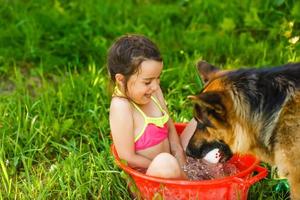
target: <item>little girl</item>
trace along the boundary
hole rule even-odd
[[[113,141],[117,152],[120,158],[126,160],[131,167],[144,168],[147,175],[165,178],[183,178],[184,174],[182,168],[185,162],[185,155],[172,120],[171,121],[160,86],[160,77],[163,67],[163,62],[159,51],[156,45],[146,37],[139,35],[126,35],[119,38],[110,48],[108,54],[108,68],[112,82],[116,85],[112,98],[110,108],[110,125]]]

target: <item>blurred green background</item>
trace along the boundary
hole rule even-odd
[[[275,66],[300,61],[300,2],[295,0],[246,0],[242,1],[192,0],[79,0],[0,0],[0,171],[0,199],[130,199],[125,182],[121,177],[119,169],[115,166],[109,150],[110,142],[108,119],[110,96],[110,86],[106,66],[106,51],[116,38],[127,33],[143,34],[152,39],[159,47],[162,53],[165,65],[161,81],[161,85],[173,119],[181,122],[188,121],[192,116],[192,107],[186,96],[201,90],[196,78],[194,65],[197,60],[203,59],[222,68],[228,68]],[[270,171],[268,178],[252,187],[249,193],[249,199],[287,199],[287,190],[278,186],[275,169],[269,167]]]

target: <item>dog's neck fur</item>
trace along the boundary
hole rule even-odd
[[[282,70],[274,72],[275,73],[270,76],[263,71],[265,70],[239,70],[229,75],[229,79],[234,82],[231,95],[234,100],[233,106],[240,122],[233,128],[236,136],[238,136],[234,145],[237,151],[244,152],[251,149],[251,139],[248,135],[252,135],[260,141],[262,149],[269,151],[273,148],[271,135],[272,136],[275,130],[281,111],[284,106],[291,98],[295,92],[296,88],[299,87],[299,82],[297,78],[300,74],[295,74],[291,79],[291,74],[288,70],[288,68],[282,68]],[[245,140],[248,142],[240,142],[240,140]],[[267,79],[271,77],[273,80]],[[245,102],[247,106],[245,110]],[[247,132],[251,132],[251,134],[247,134]],[[274,101],[275,97],[277,101]]]

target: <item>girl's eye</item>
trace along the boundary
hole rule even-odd
[[[152,83],[150,82],[145,82],[145,85],[150,85]]]

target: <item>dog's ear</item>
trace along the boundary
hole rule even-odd
[[[226,109],[222,101],[222,96],[223,96],[222,92],[205,92],[200,94],[196,96],[189,96],[189,100],[190,98],[195,104],[195,117],[201,118],[203,118],[204,113],[207,113],[204,115],[211,115],[216,118],[223,120],[225,120],[226,110]]]
[[[204,83],[205,83],[212,79],[217,72],[220,71],[218,68],[212,65],[205,61],[201,60],[202,61],[198,61],[196,67],[197,65],[197,69],[200,76]]]
[[[212,127],[214,127],[213,126],[209,120],[207,114],[204,104],[201,104],[204,102],[199,101],[199,100],[198,96],[188,96],[188,97],[194,104],[194,112],[193,114],[196,121],[202,123],[200,124],[205,124],[205,126]]]

